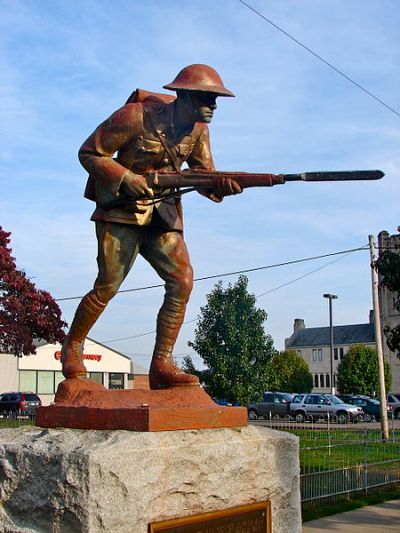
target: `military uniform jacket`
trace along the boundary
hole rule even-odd
[[[179,139],[173,137],[173,118],[174,98],[169,95],[156,95],[144,92],[143,101],[136,101],[127,104],[118,110],[102,123],[84,143],[79,152],[79,159],[89,175],[84,196],[96,202],[96,208],[91,219],[95,221],[106,221],[129,224],[146,225],[151,222],[153,210],[156,209],[163,227],[172,230],[182,230],[182,222],[180,214],[180,198],[170,198],[154,203],[150,200],[137,200],[140,204],[146,206],[145,212],[133,213],[121,207],[105,210],[100,205],[119,197],[124,177],[128,170],[144,176],[150,170],[165,170],[174,171],[185,162],[192,168],[200,168],[215,170],[210,149],[208,127],[203,123],[195,123],[192,130]],[[137,89],[135,101],[141,93]],[[170,159],[172,154],[175,163]]]

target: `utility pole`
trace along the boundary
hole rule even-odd
[[[323,294],[323,297],[329,299],[329,311],[330,333],[330,380],[331,394],[334,395],[335,393],[335,388],[333,378],[334,380],[333,363],[333,353],[334,349],[333,347],[334,343],[333,334],[333,329],[332,306],[332,299],[337,299],[339,296],[332,294]]]
[[[370,258],[371,264],[372,292],[373,300],[374,322],[375,339],[378,361],[379,382],[380,396],[380,410],[382,435],[384,440],[389,440],[389,428],[387,410],[387,404],[384,371],[384,362],[382,340],[380,314],[380,309],[378,291],[378,276],[374,267],[375,257],[374,248],[375,250],[375,239],[373,235],[369,235]]]

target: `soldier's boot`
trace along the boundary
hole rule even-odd
[[[103,311],[106,305],[98,299],[95,292],[91,291],[81,301],[76,311],[73,321],[63,345],[61,353],[62,373],[67,378],[86,378],[86,368],[84,364],[82,355],[83,351],[83,343],[88,333]]]
[[[181,326],[184,318],[186,304],[179,301],[169,299],[165,299],[162,307],[159,312],[157,319],[157,330],[156,341],[149,373],[150,389],[160,389],[181,386],[199,386],[199,381],[197,376],[185,373],[174,362],[172,356],[172,352]]]

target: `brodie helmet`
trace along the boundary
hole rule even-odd
[[[182,69],[171,83],[163,86],[165,89],[174,90],[180,90],[201,91],[214,93],[218,96],[225,96],[234,97],[235,95],[225,87],[218,73],[210,66],[202,64],[193,64]]]

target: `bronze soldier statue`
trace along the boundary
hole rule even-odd
[[[217,72],[207,65],[195,64],[182,69],[173,82],[163,87],[177,92],[175,96],[136,90],[125,105],[104,121],[84,143],[79,152],[80,161],[89,174],[85,197],[96,202],[96,208],[91,219],[95,222],[98,242],[98,274],[93,288],[80,302],[62,350],[62,370],[65,378],[85,378],[86,372],[82,357],[83,342],[109,301],[117,292],[139,253],[148,261],[165,283],[164,301],[158,314],[156,340],[149,373],[150,387],[154,389],[198,385],[197,377],[183,372],[173,363],[172,352],[183,321],[187,302],[193,285],[193,274],[183,235],[181,201],[178,195],[170,195],[160,199],[145,177],[160,171],[179,172],[184,161],[193,170],[214,170],[207,124],[211,122],[218,96],[233,97],[233,93],[226,88]],[[218,186],[202,189],[201,194],[219,203],[225,196],[242,192],[241,186],[231,177],[218,179]],[[120,199],[111,209],[110,202]]]

